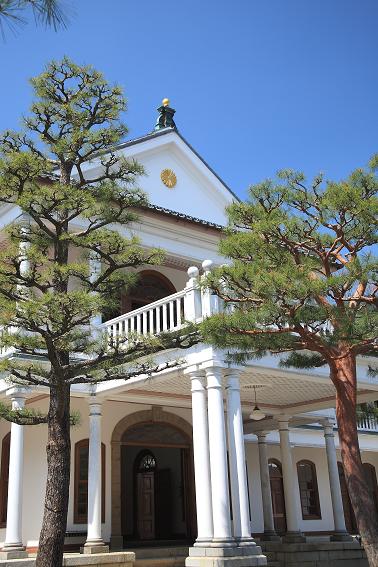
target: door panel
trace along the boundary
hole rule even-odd
[[[143,540],[155,538],[155,488],[154,475],[153,471],[148,473],[138,473],[137,478],[138,485],[137,496],[138,502],[137,513],[138,515],[137,520],[138,532],[139,538]]]

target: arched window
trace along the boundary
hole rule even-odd
[[[117,299],[118,307],[105,310],[103,314],[103,320],[108,320],[117,317],[122,314],[130,312],[177,292],[175,288],[168,278],[159,272],[152,270],[144,270],[138,273],[138,280],[136,285],[125,292],[119,290]]]
[[[282,469],[280,461],[270,458],[268,462],[269,470],[272,505],[275,529],[278,534],[282,534],[286,532],[286,517],[283,482]]]
[[[8,488],[9,468],[10,442],[10,432],[3,439],[2,443],[1,456],[0,483],[0,527],[6,527],[7,515]]]
[[[88,495],[88,471],[89,449],[89,439],[83,439],[75,444],[75,462],[74,485],[74,523],[87,523]],[[102,522],[105,522],[105,445],[101,444],[102,452]]]
[[[297,469],[302,513],[302,517],[304,520],[309,519],[321,519],[320,505],[317,482],[316,469],[314,463],[307,460],[302,460],[297,463]]]
[[[157,465],[155,457],[151,452],[147,450],[148,451],[141,451],[143,452],[138,455],[136,462],[137,466],[137,472],[151,472],[155,470],[157,466]]]
[[[363,467],[365,474],[366,480],[372,494],[375,506],[378,512],[378,492],[376,472],[374,465],[367,463],[363,463]]]

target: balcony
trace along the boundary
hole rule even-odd
[[[216,296],[211,295],[209,291],[199,288],[199,271],[195,266],[188,269],[189,279],[184,289],[158,300],[109,320],[101,324],[100,328],[106,332],[110,343],[121,341],[127,341],[127,336],[138,334],[144,336],[156,335],[162,332],[173,332],[182,328],[186,322],[200,322],[204,317],[216,312],[219,308],[220,302]]]

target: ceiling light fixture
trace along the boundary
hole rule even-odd
[[[255,396],[255,405],[249,417],[253,420],[258,421],[263,420],[266,416],[266,414],[258,407],[257,403],[257,399],[256,386],[251,386],[254,388]]]

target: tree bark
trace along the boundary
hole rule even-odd
[[[62,381],[57,380],[50,390],[50,402],[48,418],[47,469],[47,476],[43,522],[40,535],[39,546],[36,562],[36,567],[58,567],[62,566],[64,540],[66,529],[69,495],[70,473],[70,387]]]
[[[331,374],[336,390],[336,412],[342,460],[349,494],[359,530],[370,567],[378,567],[378,514],[374,503],[374,499],[366,480],[361,458],[358,436],[356,411],[357,393],[356,358],[349,354],[334,361],[331,367]]]

